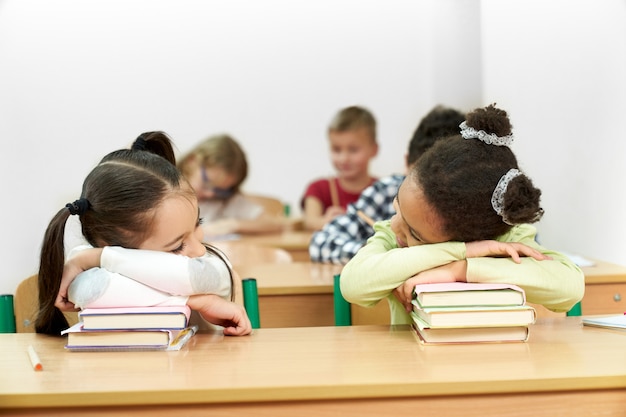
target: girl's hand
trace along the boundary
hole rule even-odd
[[[418,284],[452,282],[459,281],[463,282],[466,281],[466,277],[467,265],[466,261],[456,261],[451,263],[421,272],[408,279],[401,285],[393,291],[394,296],[403,304],[407,312],[412,311],[412,301],[414,288]]]
[[[69,262],[65,264],[61,281],[59,291],[56,298],[55,303],[55,307],[62,311],[76,311],[80,310],[68,299],[68,289],[71,283],[77,275],[84,271],[84,270],[77,265]]]
[[[501,242],[493,240],[487,240],[483,241],[466,242],[466,258],[485,257],[502,256],[512,258],[513,262],[520,263],[521,261],[521,256],[531,257],[537,260],[550,260],[552,258],[524,244],[515,242]]]
[[[80,310],[68,299],[68,290],[70,285],[77,275],[92,268],[100,266],[100,257],[102,253],[102,248],[92,248],[80,252],[65,263],[58,293],[55,302],[55,307],[62,311],[76,311]]]
[[[251,333],[252,329],[251,323],[243,306],[223,299],[217,295],[209,294],[203,294],[201,295],[194,295],[190,297],[187,303],[192,310],[198,311],[203,318],[209,322],[224,327],[224,335],[239,336],[246,335]]]

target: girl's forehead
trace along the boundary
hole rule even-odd
[[[159,225],[164,226],[163,229],[166,230],[174,224],[180,225],[188,222],[189,218],[194,218],[198,216],[198,200],[192,188],[189,192],[176,192],[165,198],[156,210],[155,217]]]
[[[198,209],[197,200],[194,195],[188,195],[185,193],[175,193],[170,196],[165,198],[155,211],[154,223],[150,234],[140,247],[140,249],[145,249],[161,251],[169,251],[173,249],[183,237],[193,232],[198,218]]]

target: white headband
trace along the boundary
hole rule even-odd
[[[482,141],[487,144],[492,144],[498,146],[505,146],[510,147],[514,140],[513,134],[512,133],[506,136],[500,137],[494,134],[487,133],[482,130],[477,130],[467,125],[467,121],[463,121],[459,126],[461,129],[461,136],[466,139],[478,139]]]
[[[510,169],[506,174],[501,177],[494,190],[492,194],[491,203],[494,210],[498,215],[502,217],[504,223],[511,225],[514,225],[505,218],[503,211],[504,209],[504,196],[507,190],[509,184],[511,180],[523,174],[517,169]]]

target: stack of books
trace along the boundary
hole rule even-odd
[[[196,326],[187,327],[191,312],[190,307],[186,306],[103,308],[89,308],[79,311],[79,322],[73,326],[63,331],[62,334],[67,334],[67,343],[65,347],[70,350],[81,351],[121,350],[178,350],[198,331]]]
[[[533,307],[527,305],[523,289],[514,285],[504,284],[457,283],[422,284],[415,286],[412,312],[413,326],[420,341],[426,344],[453,343],[516,342],[525,342],[529,335],[529,326],[536,320],[536,313]]]

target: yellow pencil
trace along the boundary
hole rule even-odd
[[[360,210],[357,210],[357,214],[359,218],[360,218],[366,223],[371,226],[373,226],[375,222],[375,221],[368,216]]]
[[[199,328],[197,325],[192,325],[180,331],[173,341],[170,344],[168,350],[178,350],[187,343],[190,338],[196,334]]]

